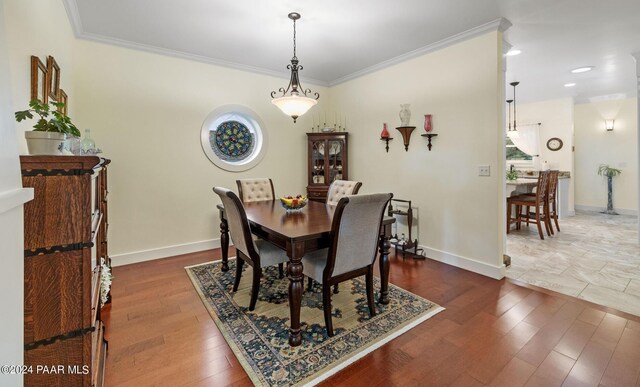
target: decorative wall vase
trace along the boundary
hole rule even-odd
[[[382,140],[383,139],[386,139],[390,137],[390,133],[388,131],[387,127],[387,123],[383,123],[383,129],[380,136]]]
[[[410,105],[411,104],[401,104],[401,109],[399,113],[399,115],[401,122],[401,127],[405,127],[409,126],[411,116]]]
[[[424,128],[427,133],[430,133],[432,130],[433,129],[432,124],[432,115],[430,114],[425,114],[424,117],[425,117]]]

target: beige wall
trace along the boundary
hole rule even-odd
[[[504,158],[501,108],[504,86],[501,68],[501,34],[494,32],[443,49],[336,86],[331,89],[332,108],[344,112],[350,121],[350,178],[364,182],[360,192],[393,191],[395,198],[410,199],[420,212],[419,243],[427,248],[428,256],[459,266],[497,276],[501,269],[503,222],[501,211]],[[404,150],[400,133],[394,128],[400,125],[398,114],[402,103],[410,103],[412,112],[411,125],[416,126],[408,152]],[[440,135],[433,140],[433,151],[427,151],[426,140],[421,137],[425,113],[433,114],[434,132]],[[379,138],[383,122],[388,122],[393,139],[388,154]],[[491,165],[492,177],[478,177],[478,165]]]
[[[287,84],[287,80],[170,57],[82,40],[77,40],[74,47],[77,121],[85,128],[91,128],[96,143],[112,161],[110,168],[110,254],[115,255],[114,264],[128,262],[130,253],[210,240],[219,237],[219,221],[215,206],[219,201],[212,191],[213,185],[235,189],[235,179],[251,177],[272,177],[277,194],[303,193],[306,185],[306,132],[311,126],[311,115],[304,116],[295,124],[270,103],[269,92]],[[269,144],[264,159],[253,169],[240,173],[232,173],[219,169],[208,160],[200,145],[201,126],[208,112],[225,103],[245,105],[256,112],[265,122]],[[326,88],[316,88],[322,96],[316,109],[321,109],[328,98]]]
[[[576,207],[581,208],[599,210],[604,209],[607,204],[607,189],[606,178],[597,175],[597,169],[600,164],[606,164],[622,170],[622,174],[613,179],[613,200],[614,208],[620,212],[631,213],[638,212],[638,168],[637,159],[638,155],[637,142],[638,131],[637,122],[637,98],[629,98],[628,99],[581,104],[575,105],[575,131]],[[604,119],[615,119],[615,127],[613,132],[607,132],[604,127]]]
[[[16,110],[23,110],[27,108],[30,98],[30,55],[38,56],[45,66],[47,56],[52,55],[61,68],[61,80],[60,84],[69,97],[69,114],[73,119],[76,107],[72,75],[74,74],[73,57],[73,46],[75,39],[65,10],[62,1],[21,0],[17,1],[5,1],[5,26],[12,79],[12,96]],[[18,132],[19,150],[22,155],[27,153],[26,142],[22,133],[31,129],[35,121],[24,121],[17,124]]]
[[[549,169],[557,169],[563,171],[568,171],[572,174],[569,181],[568,210],[571,215],[574,211],[574,193],[575,175],[573,157],[574,107],[573,98],[558,99],[517,105],[517,126],[541,123],[540,128],[540,136],[538,165],[521,167],[525,169],[544,169],[546,164]],[[558,151],[550,151],[546,145],[548,140],[555,137],[560,138],[564,146]],[[526,87],[525,84],[518,87]]]

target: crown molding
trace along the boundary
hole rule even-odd
[[[511,22],[504,18],[500,18],[495,20],[473,28],[431,44],[417,49],[388,60],[381,62],[377,64],[329,82],[329,86],[334,86],[360,77],[415,58],[476,37],[484,34],[488,32],[496,31],[503,32],[513,25]]]
[[[105,36],[84,31],[76,2],[75,0],[63,0],[66,11],[76,38],[111,45],[168,56],[215,65],[238,70],[260,74],[288,80],[290,77],[290,72],[280,72],[223,60],[190,53],[133,42],[126,40]],[[305,84],[311,84],[316,86],[329,87],[328,82],[306,77],[304,77]]]
[[[86,40],[169,56],[255,73],[283,79],[290,79],[290,73],[280,72],[204,56],[180,51],[143,44],[87,32],[83,28],[76,0],[62,0],[76,38]],[[423,55],[470,39],[492,31],[504,32],[512,26],[511,22],[503,17],[484,24],[407,53],[339,78],[329,82],[305,77],[305,83],[326,87],[331,87],[362,76]]]

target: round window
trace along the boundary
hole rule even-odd
[[[236,172],[248,170],[260,162],[266,149],[266,136],[263,132],[264,124],[255,112],[243,106],[235,105],[224,105],[211,112],[204,121],[201,131],[201,145],[207,157],[217,166],[225,170]]]

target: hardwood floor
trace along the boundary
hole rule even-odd
[[[375,351],[323,383],[328,386],[483,386],[640,386],[640,318],[546,290],[529,286],[525,287],[507,279],[498,281],[433,261],[415,261],[392,257],[390,282],[440,304],[447,309]],[[109,345],[106,376],[106,386],[250,386],[251,382],[205,309],[182,267],[220,258],[219,249],[114,268],[113,302],[104,309]]]

